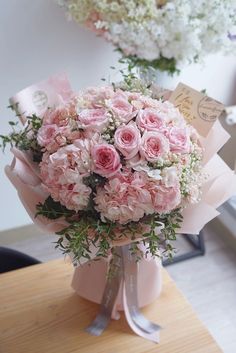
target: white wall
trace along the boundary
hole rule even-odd
[[[65,19],[63,11],[51,0],[0,0],[1,9],[0,14],[0,113],[1,120],[0,129],[1,134],[8,133],[8,126],[7,121],[12,118],[12,114],[6,107],[8,103],[8,98],[20,90],[57,72],[66,71],[74,89],[78,89],[89,85],[100,84],[100,78],[109,76],[109,65],[116,65],[117,56],[111,46],[90,32]],[[233,87],[235,92],[236,63],[234,57],[224,58],[218,56],[207,59],[207,67],[196,66],[187,68],[178,79],[198,89],[206,88],[208,93],[227,104],[236,101],[236,92],[233,97]],[[4,156],[0,155],[0,231],[31,223],[30,219],[21,205],[14,189],[4,174],[3,167],[12,160],[10,154],[7,150]]]

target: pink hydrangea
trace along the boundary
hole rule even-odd
[[[151,196],[150,192],[145,188],[146,182],[144,175],[144,173],[135,172],[132,174],[123,175],[118,175],[107,182],[104,187],[98,187],[96,196],[94,200],[96,204],[96,209],[101,215],[101,219],[104,221],[109,220],[113,222],[117,222],[121,224],[125,224],[131,221],[139,221],[146,214],[150,214],[154,212]]]
[[[149,192],[151,193],[152,201],[155,212],[162,214],[163,213],[167,213],[173,210],[179,206],[181,202],[181,197],[180,186],[177,180],[173,185],[168,187],[164,185],[160,182],[161,183],[154,183],[153,181],[149,183],[148,188]]]
[[[171,187],[159,186],[158,191],[155,196],[153,201],[154,205],[155,211],[159,213],[166,213],[171,211],[178,207],[180,205],[181,199],[180,186],[177,184]]]
[[[79,183],[77,179],[76,184],[68,184],[64,185],[59,189],[58,194],[58,201],[68,209],[71,210],[77,211],[85,209],[87,207],[90,197],[91,192],[91,188],[87,187],[82,181],[82,179]]]
[[[86,201],[91,192],[91,189],[83,184],[83,177],[89,175],[91,160],[89,151],[85,148],[79,148],[73,144],[61,148],[56,152],[52,154],[46,153],[44,155],[40,166],[42,182],[50,193],[55,201],[59,201],[64,205],[70,209],[78,210],[84,208]],[[82,201],[76,205],[74,203],[74,199],[81,200],[73,194],[78,194],[78,190],[82,190],[81,198]]]

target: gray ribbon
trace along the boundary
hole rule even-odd
[[[129,245],[122,246],[123,273],[128,310],[133,321],[140,329],[146,333],[153,333],[158,331],[162,328],[160,326],[146,319],[142,314],[139,309],[138,300],[138,289],[137,291],[138,285],[137,281],[138,275],[138,265],[135,258],[132,254],[129,248]]]
[[[117,247],[116,246],[111,264],[111,269],[112,277],[107,280],[101,304],[99,313],[95,319],[86,330],[90,334],[98,336],[101,335],[110,322],[112,313],[119,290],[120,287],[123,281],[129,314],[134,324],[145,334],[151,334],[161,330],[160,326],[147,320],[141,313],[139,309],[137,288],[138,288],[137,278],[138,272],[138,265],[135,258],[130,251],[129,244],[121,247]]]
[[[108,325],[111,319],[112,312],[119,290],[122,280],[122,253],[120,247],[116,247],[113,256],[110,266],[111,266],[110,270],[111,276],[107,281],[104,291],[102,301],[100,306],[100,310],[94,321],[87,327],[86,331],[91,334],[97,336],[101,335]]]

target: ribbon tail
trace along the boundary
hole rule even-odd
[[[122,273],[122,264],[121,266],[122,259],[121,254],[121,250],[117,248],[112,261],[111,265],[111,269],[112,277],[108,279],[104,291],[99,313],[91,324],[86,328],[86,332],[96,336],[100,336],[106,328],[110,322],[115,303],[119,290],[122,280],[123,282]]]
[[[161,326],[150,321],[143,316],[140,312],[136,312],[135,316],[134,314],[133,316],[133,320],[137,326],[138,326],[144,331],[148,333],[151,333],[156,332],[161,330],[162,328]]]
[[[143,329],[135,323],[130,312],[129,307],[127,303],[126,291],[125,290],[125,284],[123,287],[123,305],[126,318],[127,321],[130,327],[133,331],[135,333],[140,336],[153,342],[158,343],[160,342],[160,336],[159,331],[154,332],[150,333]]]
[[[98,314],[94,320],[85,330],[87,332],[95,336],[100,336],[107,327],[110,321],[111,317],[109,314],[110,313],[102,313],[102,312]]]
[[[161,328],[159,325],[152,322],[146,319],[139,310],[137,289],[138,291],[138,265],[136,261],[129,248],[129,245],[127,245],[122,247],[123,273],[124,280],[123,295],[123,302],[125,310],[125,314],[128,321],[131,327],[135,332],[139,331],[140,335],[155,342],[159,342],[159,332]]]

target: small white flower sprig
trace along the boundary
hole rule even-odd
[[[101,135],[104,140],[111,144],[114,144],[114,134],[117,128],[122,125],[124,126],[125,124],[120,121],[114,116],[110,115],[112,116],[109,119],[109,123],[107,127]]]

